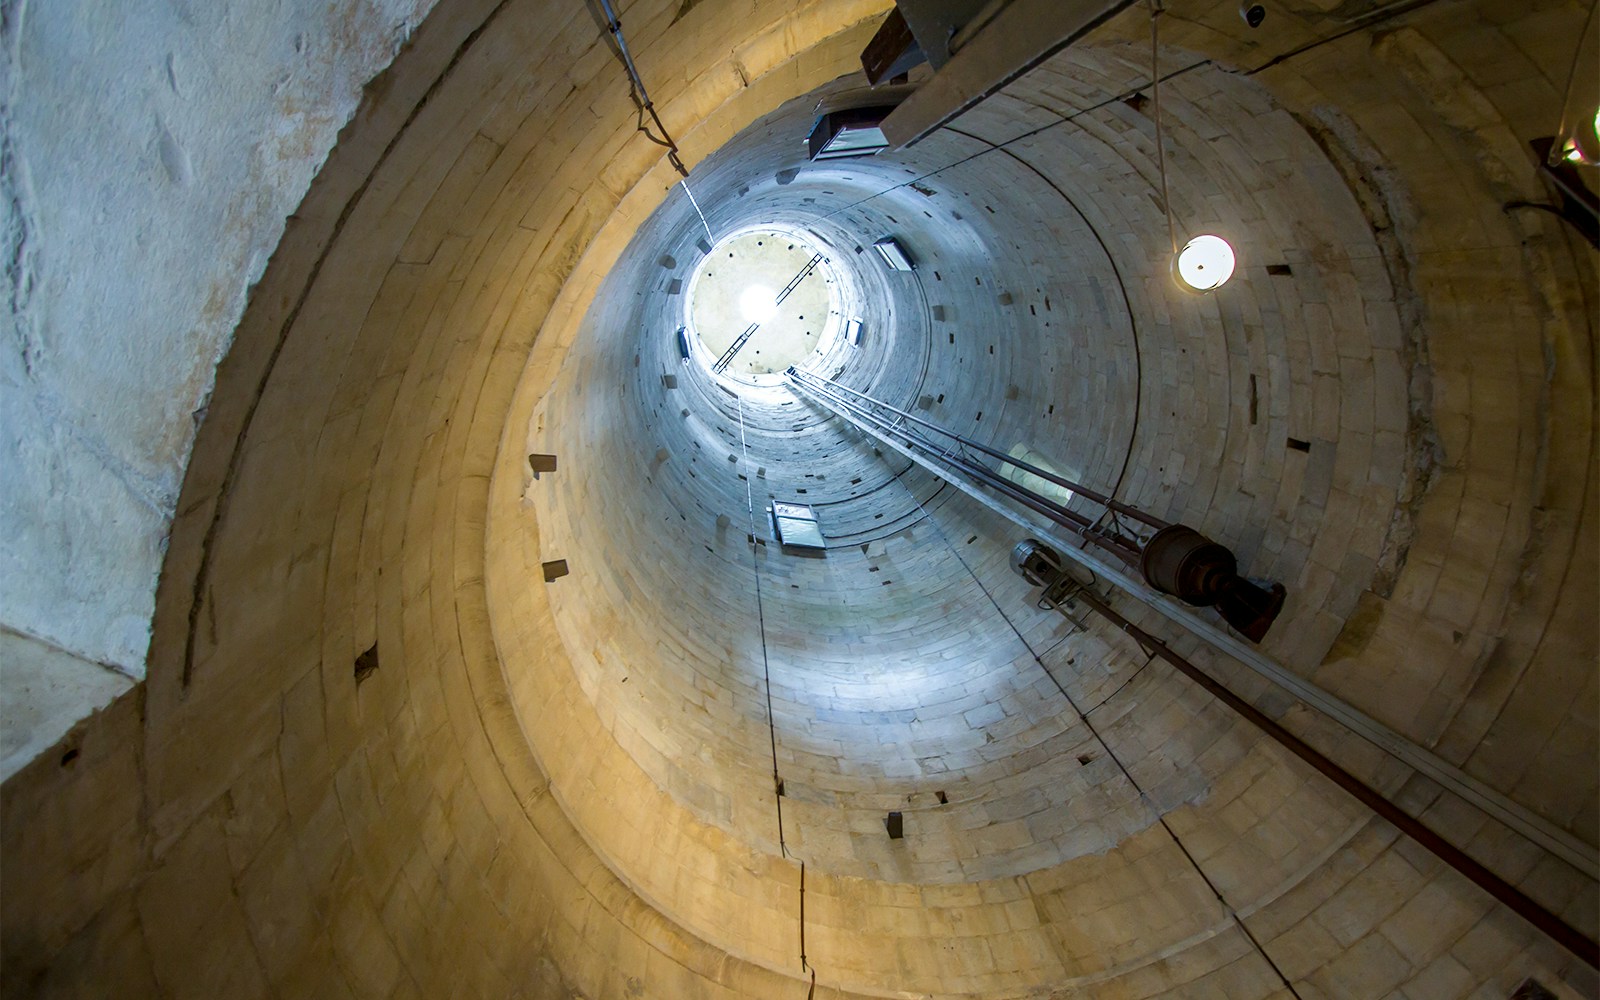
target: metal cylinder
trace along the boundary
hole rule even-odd
[[[1030,538],[1017,543],[1012,550],[1011,563],[1013,569],[1031,584],[1048,587],[1059,579],[1063,571],[1059,555],[1051,548],[1038,540]]]
[[[1143,548],[1141,570],[1147,583],[1192,605],[1208,606],[1217,602],[1227,585],[1237,577],[1237,562],[1228,548],[1207,538],[1194,529],[1179,523],[1159,530]]]

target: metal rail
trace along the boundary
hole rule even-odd
[[[930,421],[882,402],[834,380],[796,369],[790,369],[790,376],[815,391],[829,393],[843,393],[867,406],[878,408],[1004,463],[1068,489],[1106,508],[1128,516],[1157,529],[1168,527],[1170,523],[1140,509],[1116,500],[1080,483],[1026,462],[984,444],[950,431]]]
[[[1591,967],[1600,968],[1600,945],[1476,860],[1198,667],[1114,610],[1086,588],[1074,596],[1094,610],[1330,780]],[[947,449],[935,457],[917,436],[830,389],[837,388],[964,443],[960,436],[828,380],[790,368],[790,382],[807,389],[842,417],[903,453],[948,482],[983,500],[960,480],[942,473],[935,461],[997,488],[1047,517],[1061,506]],[[1389,737],[1373,743],[1432,778],[1439,771],[1452,772],[1457,781],[1440,783],[1520,834],[1572,864],[1572,853],[1593,864],[1592,852],[1573,851],[1572,845],[1551,842],[1544,821],[1403,737],[1314,687],[1320,699],[1301,699],[1370,741],[1368,726]],[[1139,596],[1156,596],[1103,564],[1067,547],[1064,552]],[[1033,532],[1038,528],[989,500],[985,503]],[[1189,614],[1179,623],[1207,639]],[[1010,458],[974,442],[971,446],[1002,459]],[[1330,701],[1344,710],[1337,715],[1323,708]],[[1357,729],[1346,718],[1363,719],[1367,725]],[[1412,761],[1424,758],[1433,765],[1425,770]],[[1220,650],[1244,661],[1233,649]],[[1579,871],[1589,871],[1588,865],[1573,864]]]
[[[935,457],[975,480],[1041,514],[1087,541],[1109,551],[1131,567],[1137,568],[1139,556],[1137,546],[1121,536],[1096,529],[1096,522],[1056,501],[1011,481],[949,446],[941,446],[919,433],[875,412],[869,407],[831,391],[831,387],[846,388],[819,376],[791,370],[792,377],[809,380],[807,388],[828,398],[835,407],[849,411],[885,433],[898,435],[906,446]],[[949,432],[895,408],[847,390],[877,407],[944,434],[964,447],[969,446],[1031,472],[1048,476],[1060,485],[1074,488],[1076,484]]]
[[[800,372],[792,372],[791,381],[834,409],[839,416],[972,497],[975,501],[1055,546],[1061,555],[1111,582],[1224,656],[1237,661],[1295,698],[1408,766],[1592,880],[1600,879],[1600,860],[1594,848],[1451,763],[1324,690],[1249,645],[1199,617],[1180,602],[1147,586],[1121,562],[1112,563],[1051,533],[966,480],[936,456],[920,453],[847,409],[830,406],[837,397],[822,393]]]
[[[1317,750],[1172,649],[1126,619],[1088,589],[1076,594],[1076,598],[1133,638],[1143,648],[1163,660],[1386,821],[1524,919],[1548,937],[1592,967],[1600,968],[1600,944],[1466,853],[1359,778]]]

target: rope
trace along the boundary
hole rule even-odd
[[[1151,50],[1151,69],[1155,132],[1162,199],[1172,251],[1175,255],[1178,249],[1168,189],[1162,125],[1161,82],[1158,66],[1158,18],[1161,11],[1160,0],[1150,0]]]

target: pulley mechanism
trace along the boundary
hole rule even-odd
[[[1229,549],[1185,525],[1175,524],[1161,528],[1140,547],[1139,569],[1148,586],[1195,606],[1215,606],[1224,620],[1252,642],[1260,642],[1283,607],[1286,591],[1281,583],[1252,581],[1238,574],[1236,557]],[[1010,561],[1015,571],[1030,583],[1045,588],[1046,595],[1073,585],[1058,553],[1040,541],[1029,538],[1015,545]]]

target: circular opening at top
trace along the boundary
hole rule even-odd
[[[743,230],[718,242],[696,266],[686,303],[691,356],[718,378],[748,385],[780,384],[788,367],[806,368],[828,352],[840,328],[836,273],[829,259],[801,234],[770,227]]]
[[[740,297],[740,316],[745,322],[760,323],[770,320],[777,309],[776,296],[773,290],[764,285],[752,285],[745,290]]]

